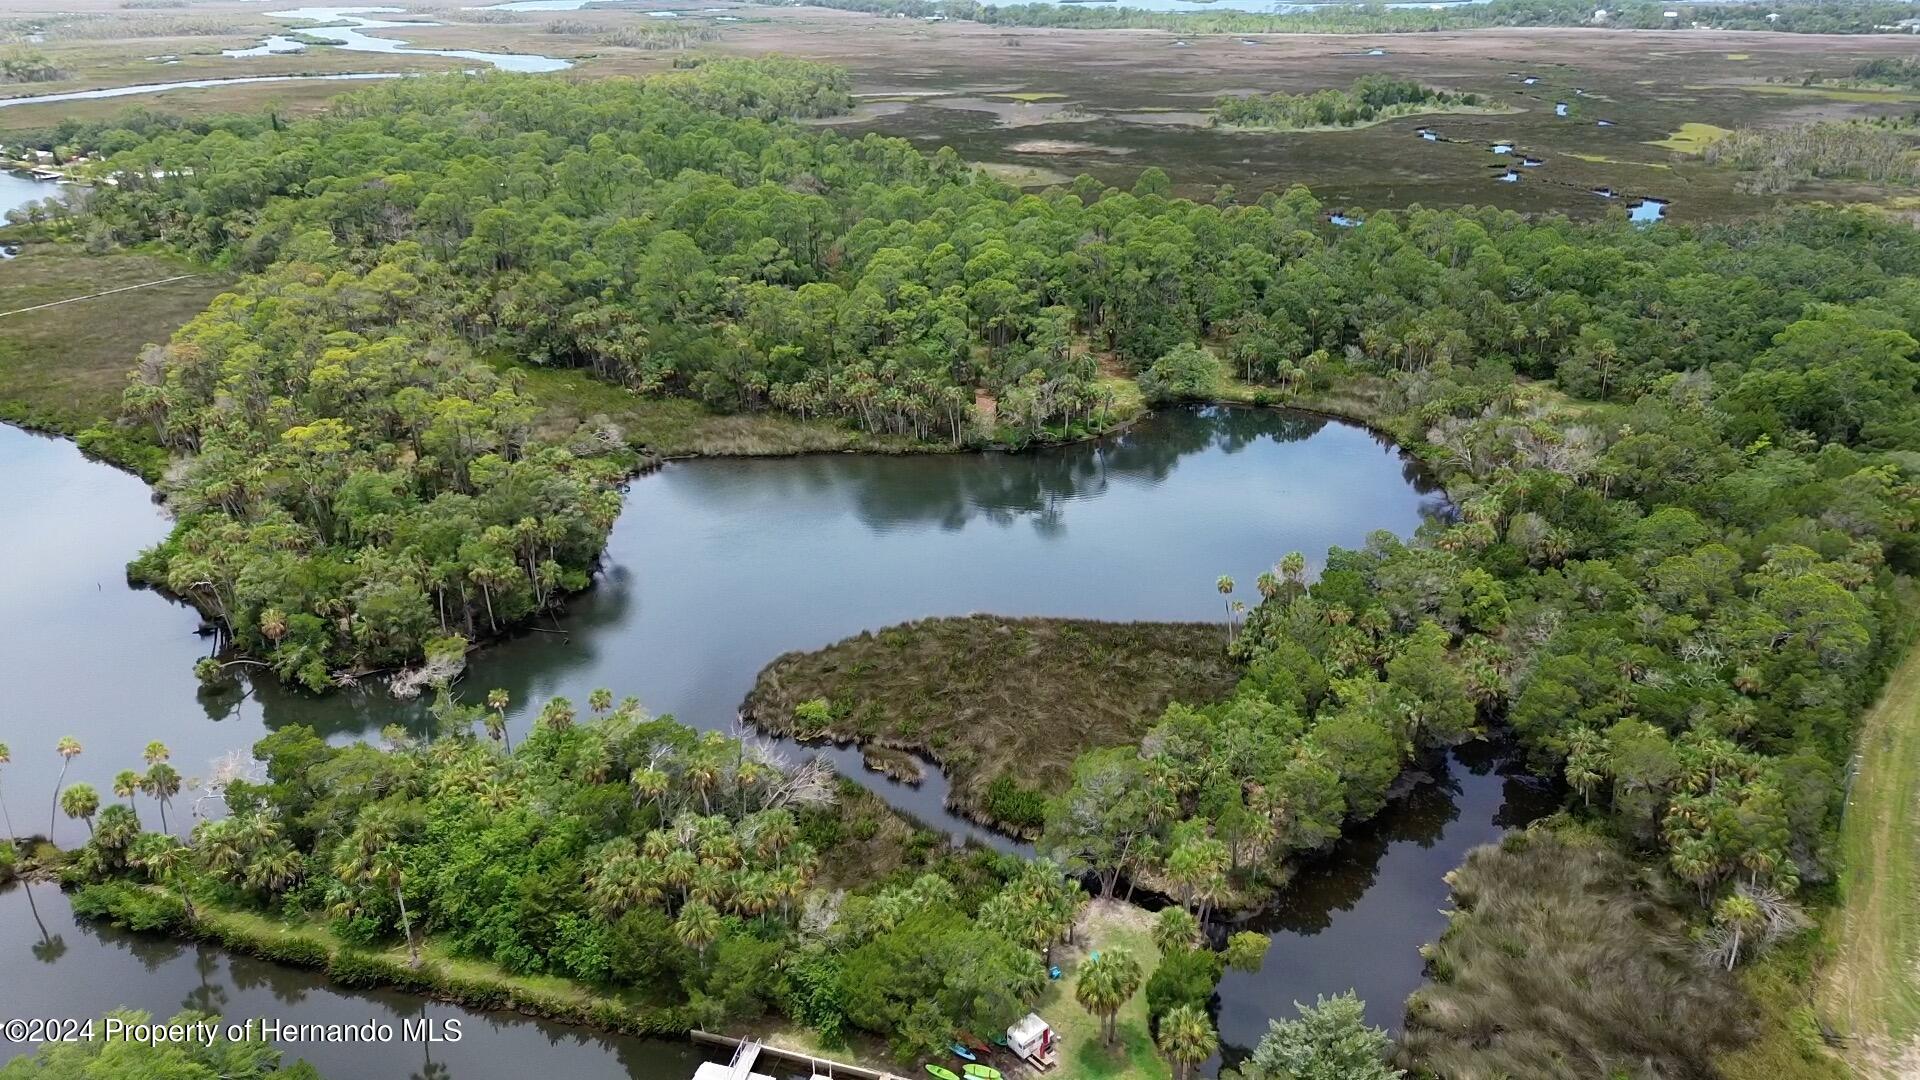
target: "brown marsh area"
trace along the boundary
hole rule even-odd
[[[1242,197],[1302,182],[1331,206],[1359,208],[1475,204],[1596,216],[1629,201],[1596,197],[1595,188],[1670,200],[1676,220],[1735,217],[1760,211],[1776,200],[1738,191],[1735,175],[1658,144],[1687,124],[1725,128],[1908,113],[1920,108],[1920,95],[1851,95],[1766,84],[1812,71],[1840,74],[1864,57],[1913,55],[1920,48],[1910,36],[1827,36],[1693,31],[1655,32],[1536,28],[1402,35],[1189,35],[1161,31],[1020,29],[893,18],[815,8],[767,8],[724,1],[695,8],[649,3],[559,12],[479,12],[453,4],[416,3],[382,19],[439,23],[389,32],[418,47],[525,51],[569,58],[576,66],[560,77],[591,78],[659,70],[679,54],[616,44],[615,31],[638,27],[695,31],[691,48],[739,54],[784,53],[843,64],[854,72],[860,106],[834,130],[905,137],[930,150],[945,145],[1015,182],[1037,186],[1082,173],[1124,187],[1150,164],[1168,171],[1179,194],[1209,199],[1228,184]],[[284,73],[455,69],[469,65],[443,58],[356,53],[316,46],[295,54],[233,58],[218,53],[294,27],[269,15],[280,3],[127,10],[110,0],[80,0],[61,9],[95,16],[81,33],[52,33],[38,46],[73,75],[60,83],[4,87],[5,96],[177,79]],[[1383,74],[1485,95],[1513,112],[1402,117],[1352,131],[1229,132],[1209,127],[1209,107],[1218,95],[1342,87],[1367,74]],[[71,117],[98,119],[136,106],[216,113],[272,103],[286,111],[316,108],[354,83],[269,83],[0,110],[0,129],[32,127]],[[1896,194],[1860,185],[1826,184],[1799,188],[1795,198],[1874,203]],[[49,10],[48,0],[5,0],[0,19],[8,23]],[[188,24],[199,32],[171,37],[114,35]],[[1513,155],[1494,155],[1495,143],[1512,144]],[[1512,165],[1519,182],[1497,183]]]

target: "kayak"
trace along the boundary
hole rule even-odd
[[[976,1055],[972,1050],[957,1042],[950,1045],[951,1052],[956,1056],[966,1061],[971,1062],[976,1060]]]
[[[939,1080],[961,1080],[961,1078],[951,1071],[939,1065],[930,1064],[925,1067],[927,1072]]]
[[[977,1064],[969,1064],[964,1067],[964,1076],[978,1080],[1003,1080],[1002,1072],[989,1066]]]

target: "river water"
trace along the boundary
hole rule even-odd
[[[346,81],[377,80],[401,77],[402,73],[341,73],[329,74],[245,76],[225,78],[213,78],[142,84],[38,95],[0,98],[0,108],[81,100],[102,99],[163,93],[171,91],[253,83],[304,81]]]
[[[462,685],[474,697],[497,685],[513,694],[513,725],[523,730],[539,701],[604,686],[698,727],[726,729],[759,668],[785,650],[818,648],[850,634],[918,617],[984,612],[1118,619],[1219,619],[1218,574],[1233,575],[1250,601],[1254,577],[1290,549],[1318,560],[1331,545],[1357,546],[1376,528],[1407,535],[1446,502],[1394,448],[1360,427],[1287,411],[1213,408],[1165,412],[1109,440],[1017,455],[818,456],[679,462],[633,481],[594,588],[574,601],[554,633],[526,633],[480,652]],[[0,738],[13,747],[1,790],[20,830],[44,831],[59,762],[52,744],[70,734],[86,747],[67,778],[105,786],[152,738],[166,740],[189,777],[286,723],[308,723],[335,740],[374,735],[387,723],[416,721],[419,713],[371,687],[317,698],[267,682],[209,694],[198,688],[190,667],[209,647],[193,610],[126,583],[125,560],[165,535],[169,522],[142,481],[82,457],[70,443],[0,426],[0,504],[11,509],[0,539],[0,643],[9,690],[0,703]],[[1258,922],[1277,939],[1260,976],[1230,975],[1222,987],[1222,1034],[1229,1049],[1256,1041],[1267,1019],[1319,994],[1359,988],[1375,1021],[1396,1027],[1401,1003],[1421,977],[1415,946],[1438,935],[1446,869],[1529,811],[1525,787],[1479,763],[1456,762],[1302,876],[1281,907]],[[140,941],[70,924],[63,899],[38,888],[38,916],[66,942],[51,978],[0,979],[0,1013],[95,1012],[123,1003],[167,1014],[205,977],[226,988],[234,1010],[338,1016],[360,1011],[412,1015],[425,1006],[408,996],[346,993],[312,976],[200,949]],[[686,1076],[685,1047],[621,1040],[431,1005],[470,1018],[466,1065],[434,1055],[457,1076],[498,1076],[497,1061],[558,1076]],[[938,772],[917,789],[864,772],[849,751],[835,760],[907,812],[959,835],[976,831],[944,812]],[[0,901],[0,971],[24,971],[27,952],[50,953],[18,889]],[[310,1046],[300,1049],[332,1076],[405,1077],[419,1070],[417,1059],[380,1063]],[[59,819],[53,833],[65,844],[84,839],[81,825]],[[181,796],[175,825],[190,819],[190,796]]]
[[[346,51],[407,55],[433,55],[482,62],[507,71],[538,73],[562,70],[573,66],[570,60],[533,54],[410,46],[406,40],[385,35],[373,36],[362,31],[388,31],[441,25],[426,21],[396,21],[365,17],[369,15],[401,13],[402,8],[374,6],[370,7],[308,7],[267,13],[275,18],[319,23],[323,25],[299,28],[297,33]],[[286,35],[271,35],[256,47],[222,51],[225,56],[239,58],[303,50],[304,44]]]

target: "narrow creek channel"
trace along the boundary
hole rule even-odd
[[[1110,440],[1024,454],[811,457],[678,462],[633,482],[594,589],[575,600],[554,633],[526,633],[481,651],[462,684],[472,693],[508,688],[518,731],[545,698],[604,686],[698,727],[726,729],[759,668],[785,650],[816,648],[853,633],[918,617],[984,612],[1120,619],[1219,619],[1218,574],[1247,583],[1289,549],[1320,559],[1331,545],[1358,546],[1376,529],[1406,536],[1446,501],[1395,448],[1359,426],[1300,413],[1210,407],[1163,413]],[[103,785],[151,739],[168,741],[184,774],[205,776],[214,761],[289,723],[310,724],[332,739],[367,737],[420,714],[371,687],[316,698],[265,681],[214,694],[199,689],[190,667],[208,648],[196,612],[125,582],[125,561],[167,533],[167,517],[140,480],[85,458],[70,443],[0,425],[0,498],[11,524],[0,536],[0,655],[8,657],[9,693],[0,707],[0,737],[14,749],[5,794],[20,828],[39,830],[58,768],[52,742],[71,734],[86,747],[68,778]],[[1532,815],[1525,785],[1468,754],[1305,871],[1277,908],[1255,922],[1276,937],[1264,971],[1222,984],[1222,1034],[1230,1057],[1297,1001],[1358,988],[1375,1022],[1397,1027],[1402,1000],[1421,978],[1417,945],[1438,935],[1446,872],[1471,848]],[[494,1076],[502,1060],[557,1076],[687,1076],[693,1051],[388,995],[341,991],[315,976],[203,948],[140,940],[72,924],[64,898],[38,887],[36,922],[19,888],[0,896],[0,970],[20,973],[51,962],[47,977],[0,980],[0,1011],[93,1014],[122,1003],[170,1014],[207,979],[228,988],[227,1010],[320,1019],[364,1012],[469,1016],[467,1040],[433,1054],[450,1076]],[[834,760],[905,812],[956,835],[996,840],[942,810],[945,788],[936,771],[917,789],[860,770],[855,751]],[[346,1048],[294,1047],[331,1076],[415,1076],[422,1062],[363,1060]],[[64,844],[83,839],[79,823],[60,820],[55,833]],[[38,926],[61,927],[56,949]]]

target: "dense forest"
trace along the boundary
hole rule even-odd
[[[1265,128],[1287,130],[1337,126],[1350,127],[1396,116],[1481,107],[1483,98],[1475,93],[1458,93],[1388,76],[1369,76],[1358,80],[1347,90],[1326,89],[1307,94],[1274,93],[1224,96],[1216,99],[1213,122],[1217,126]]]
[[[1755,30],[1798,33],[1871,33],[1915,17],[1912,5],[1901,0],[1792,0],[1779,4],[1733,3],[1690,3],[1680,7],[1641,0],[1603,9],[1583,0],[1492,0],[1435,7],[1340,4],[1268,13],[1229,10],[1168,12],[1090,3],[1031,3],[999,5],[968,0],[805,0],[823,7],[924,18],[939,16],[998,25],[1089,29],[1147,28],[1196,33],[1317,32],[1322,33],[1415,32],[1515,26],[1598,27],[1624,29],[1682,29]]]
[[[580,83],[509,76],[417,78],[350,95],[327,116],[264,128],[246,121],[95,131],[121,181],[89,209],[112,242],[162,242],[252,275],[135,372],[128,417],[192,456],[173,482],[181,528],[140,566],[199,599],[284,670],[325,672],[328,657],[400,654],[430,638],[537,610],[575,584],[610,520],[616,434],[525,432],[511,381],[475,357],[583,367],[643,393],[689,394],[731,409],[780,409],[961,443],[982,438],[975,394],[997,397],[1001,438],[1085,431],[1104,408],[1092,352],[1105,352],[1162,397],[1204,396],[1224,365],[1277,401],[1334,402],[1385,427],[1438,471],[1460,512],[1409,541],[1381,533],[1361,549],[1291,555],[1251,586],[1260,599],[1231,626],[1245,677],[1227,701],[1172,704],[1140,746],[1089,752],[1047,811],[1042,849],[1107,893],[1142,882],[1166,890],[1200,930],[1284,880],[1292,861],[1382,808],[1407,765],[1460,740],[1507,730],[1536,769],[1565,781],[1573,814],[1654,862],[1734,967],[1806,885],[1825,881],[1854,718],[1909,635],[1920,440],[1920,235],[1865,212],[1805,208],[1716,228],[1567,222],[1484,209],[1378,212],[1339,230],[1305,189],[1217,207],[1173,198],[1158,168],[1124,192],[1084,178],[1035,196],[877,135],[854,140],[781,121],[845,107],[844,75],[807,64],[727,61],[647,80]],[[678,1018],[778,1009],[810,1025],[875,1031],[909,1052],[956,1025],[990,1025],[1029,990],[1075,896],[1053,864],[997,865],[878,886],[811,940],[789,883],[832,838],[825,815],[782,805],[774,772],[743,780],[744,752],[629,713],[582,725],[561,704],[512,752],[465,737],[377,752],[283,731],[262,745],[272,783],[229,793],[233,824],[206,825],[189,891],[319,913],[352,942],[412,935],[411,919],[508,968],[667,988]],[[1222,961],[1198,947],[1172,953],[1157,1017],[1206,999]],[[1463,1039],[1445,1047],[1454,1068],[1494,1075],[1499,1049]],[[100,875],[166,873],[132,848],[92,856]],[[960,952],[983,959],[966,971],[933,960]],[[294,873],[249,874],[260,853]]]
[[[262,912],[287,928],[231,938],[228,942],[292,964],[324,964],[335,978],[356,986],[385,982],[441,993],[484,1007],[557,1008],[516,976],[561,975],[600,992],[589,1014],[566,1017],[654,1034],[725,1026],[776,1012],[808,1025],[833,1045],[861,1030],[885,1038],[901,1057],[940,1052],[959,1031],[996,1032],[1018,1017],[1044,982],[1048,947],[1065,936],[1086,896],[1053,865],[981,852],[949,854],[926,833],[925,861],[845,891],[825,887],[877,825],[846,806],[848,785],[818,761],[791,768],[756,745],[696,732],[596,690],[583,717],[563,698],[547,702],[528,736],[509,743],[499,696],[487,708],[438,703],[439,737],[427,743],[392,734],[386,747],[328,745],[307,728],[289,727],[257,744],[265,774],[218,787],[226,816],[196,824],[190,844],[144,828],[134,799],[86,807],[92,837],[65,869],[77,912],[139,930],[208,930],[224,911]],[[443,960],[449,955],[479,960],[508,977],[491,981]],[[1190,950],[1210,958],[1189,924]]]

